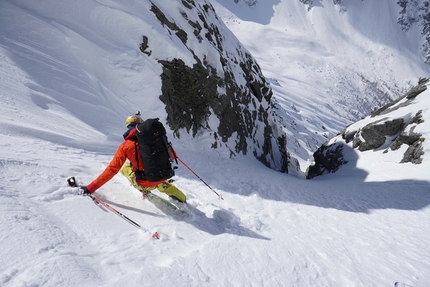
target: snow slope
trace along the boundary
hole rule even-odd
[[[95,194],[151,232],[157,231],[162,235],[159,240],[152,239],[149,233],[137,229],[109,211],[78,195],[65,181],[70,176],[76,176],[80,184],[87,184],[98,175],[109,162],[116,147],[122,140],[123,120],[137,108],[150,116],[166,117],[161,102],[150,102],[137,96],[141,90],[158,96],[158,67],[143,57],[138,49],[142,27],[151,27],[147,1],[42,1],[0,1],[0,186],[0,238],[2,245],[0,255],[0,286],[317,286],[393,286],[397,280],[413,286],[429,286],[430,248],[428,244],[430,225],[428,157],[425,153],[423,165],[397,164],[394,159],[381,158],[369,152],[358,155],[351,151],[350,162],[335,174],[309,180],[272,171],[250,157],[229,158],[186,136],[171,139],[180,157],[226,200],[221,200],[182,165],[178,168],[175,184],[187,194],[189,218],[181,220],[164,213],[150,202],[141,200],[140,194],[118,175]],[[318,111],[322,116],[319,123],[335,130],[344,120],[334,120],[318,102],[291,97],[302,111]],[[312,90],[333,88],[325,82],[305,81],[300,78]],[[296,55],[310,44],[303,38],[304,47],[292,47],[291,52]],[[303,65],[317,67],[312,58],[302,57]],[[271,43],[260,41],[261,47],[249,50],[263,52]],[[273,65],[273,74],[280,75],[285,67]],[[347,69],[333,69],[332,73],[338,77]],[[279,82],[293,81],[287,76],[277,76]],[[428,101],[421,104],[428,112]],[[270,58],[261,62],[268,67]],[[427,112],[422,117],[430,122]]]

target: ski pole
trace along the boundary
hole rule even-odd
[[[175,157],[191,172],[201,181],[209,188],[218,196],[218,199],[220,199],[224,200],[222,196],[222,194],[219,194],[208,184],[199,176],[187,165],[178,157]]]
[[[101,204],[116,214],[121,217],[128,222],[137,228],[143,229],[142,228],[138,223],[137,223],[126,216],[108,204],[99,198],[92,195],[93,194],[89,194],[85,196],[87,196],[91,198],[97,204]]]
[[[108,204],[99,198],[91,194],[85,194],[85,196],[87,196],[91,199],[97,204],[101,204],[131,224],[137,228],[139,228],[143,230],[144,231],[148,232],[148,231],[144,229],[138,224],[134,221],[129,218]],[[74,177],[72,177],[67,180],[70,186],[72,187],[76,187],[80,188],[81,187],[76,184],[76,181]]]

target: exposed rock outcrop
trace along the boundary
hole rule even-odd
[[[194,63],[190,65],[190,60],[180,58],[156,59],[162,66],[162,92],[160,98],[166,106],[168,124],[178,138],[184,130],[196,138],[201,130],[213,135],[212,148],[228,148],[231,156],[251,153],[268,167],[287,173],[290,162],[297,168],[298,161],[291,161],[286,149],[286,136],[273,114],[272,91],[254,58],[242,46],[233,35],[222,28],[224,24],[219,20],[212,6],[206,1],[181,0],[180,18],[175,18],[171,15],[166,15],[162,8],[152,4],[151,10],[156,18],[172,37],[177,37],[191,54]],[[147,55],[151,55],[151,39],[144,35],[140,50]],[[198,51],[195,50],[196,43],[202,44]]]
[[[355,133],[353,147],[357,148],[361,151],[376,149],[380,147],[385,143],[387,136],[393,136],[399,133],[402,128],[404,127],[404,123],[403,119],[388,120],[388,117],[380,120],[366,125],[359,131]]]
[[[306,177],[309,179],[318,176],[322,175],[325,173],[332,173],[337,171],[341,165],[346,164],[348,161],[345,160],[343,154],[343,145],[336,143],[331,145],[323,145],[313,154],[315,163],[314,165],[309,166],[306,172]]]
[[[306,177],[311,178],[326,173],[335,172],[343,164],[347,162],[344,158],[343,151],[343,147],[346,143],[361,152],[371,150],[383,150],[383,154],[398,150],[401,146],[406,145],[408,146],[400,163],[410,162],[416,164],[422,163],[423,147],[425,140],[421,133],[415,132],[417,126],[423,122],[421,109],[415,111],[409,107],[414,103],[416,97],[426,90],[429,83],[429,79],[420,79],[419,84],[404,95],[398,99],[374,111],[370,116],[347,127],[336,136],[327,142],[314,153],[314,164],[307,168]]]

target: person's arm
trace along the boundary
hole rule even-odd
[[[92,193],[102,186],[115,176],[119,171],[127,159],[126,155],[123,148],[123,144],[121,144],[118,148],[113,158],[109,164],[103,172],[94,180],[86,187],[89,192]]]

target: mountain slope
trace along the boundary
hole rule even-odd
[[[285,149],[285,136],[278,126],[272,112],[271,91],[256,62],[218,18],[209,3],[205,1],[188,1],[168,3],[162,1],[125,3],[107,2],[103,4],[93,2],[86,4],[80,1],[63,5],[55,1],[45,3],[53,8],[49,12],[37,3],[21,1],[3,3],[2,43],[9,55],[17,65],[25,67],[30,80],[25,85],[32,102],[38,107],[51,112],[56,109],[60,112],[51,116],[71,115],[80,118],[86,118],[82,113],[83,107],[91,108],[93,116],[84,125],[93,132],[102,132],[99,137],[122,134],[112,128],[138,106],[145,118],[159,117],[168,124],[176,136],[190,134],[194,137],[205,135],[201,141],[209,148],[216,147],[226,156],[233,156],[240,153],[253,155],[267,166],[283,172],[288,172],[289,156]],[[74,23],[76,18],[80,19],[82,25]],[[119,78],[118,73],[125,76]],[[69,137],[67,131],[64,136]]]
[[[209,148],[213,138],[200,133],[196,139],[184,132],[179,139],[169,136],[179,156],[225,199],[220,201],[198,178],[180,165],[174,183],[187,194],[190,219],[177,220],[147,201],[118,174],[95,194],[151,232],[158,231],[162,237],[154,241],[147,232],[140,231],[117,216],[79,195],[65,183],[69,176],[76,176],[80,184],[87,184],[97,176],[109,162],[116,147],[122,141],[123,119],[137,108],[151,117],[167,117],[165,106],[159,99],[162,69],[159,63],[150,59],[138,49],[142,41],[142,29],[147,36],[164,30],[166,39],[171,37],[152,16],[148,2],[130,1],[0,1],[0,116],[0,239],[2,243],[0,254],[0,285],[8,287],[25,286],[335,286],[391,286],[398,281],[414,286],[428,286],[430,249],[427,242],[430,219],[430,206],[427,154],[421,166],[408,163],[399,168],[396,158],[375,159],[350,152],[351,160],[336,173],[310,180],[266,168],[252,156],[240,155],[230,158],[227,150]],[[297,104],[295,135],[311,128],[302,126],[299,111],[319,114],[320,125],[341,127],[343,120],[330,117],[316,97],[311,100],[291,97]],[[179,39],[175,44],[154,48],[158,53],[184,56],[188,53]],[[319,91],[327,82],[308,81],[308,87]],[[263,47],[276,46],[275,37],[258,41]],[[278,96],[280,116],[290,115],[282,106],[290,106]],[[179,1],[157,1],[176,10]],[[305,66],[310,67],[315,63],[313,58],[301,57]],[[303,147],[300,151],[307,154],[313,149]],[[295,36],[292,43],[300,42],[301,35]],[[342,76],[333,68],[334,78]],[[144,90],[148,97],[137,97]],[[280,62],[272,58],[274,67]],[[307,142],[298,136],[297,141]]]
[[[279,106],[279,113],[288,139],[288,149],[292,155],[298,158],[302,167],[307,166],[307,160],[314,150],[349,124],[369,114],[373,110],[399,97],[416,84],[419,78],[428,76],[429,70],[421,51],[425,35],[421,35],[421,27],[419,23],[412,24],[406,32],[398,22],[402,15],[402,7],[395,2],[349,1],[320,1],[289,1],[285,0],[257,2],[250,6],[244,1],[234,1],[219,0],[213,2],[220,16],[250,52],[254,55],[261,67],[264,75],[269,79]]]

